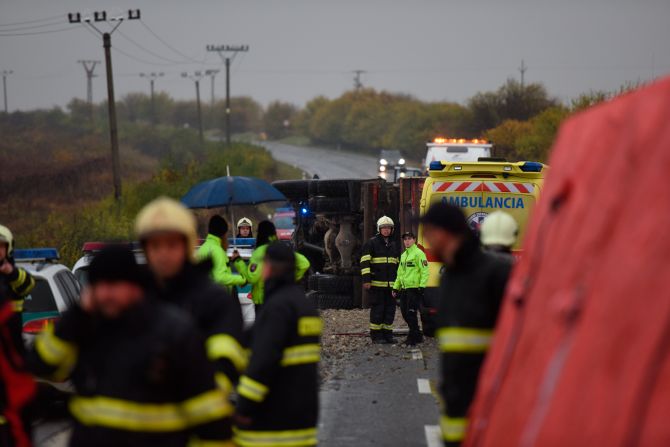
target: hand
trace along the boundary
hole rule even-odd
[[[363,287],[365,290],[370,290],[371,288],[371,283],[365,283],[364,282]]]
[[[234,262],[241,257],[238,251],[236,250],[235,249],[232,253],[231,257],[231,261]]]
[[[397,290],[393,290],[392,293],[393,298],[398,298],[398,292]]]
[[[253,422],[251,418],[247,416],[245,416],[237,413],[233,415],[233,421],[235,425],[239,427],[243,427],[250,426]]]
[[[5,274],[3,275],[8,275],[12,274],[14,270],[14,266],[6,259],[2,259],[0,262],[0,273]]]

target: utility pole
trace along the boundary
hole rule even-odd
[[[7,88],[7,77],[12,74],[13,74],[13,70],[3,70],[2,72],[3,84],[3,88],[4,108],[4,112],[8,114],[8,109]]]
[[[108,19],[106,11],[98,11],[94,12],[93,17],[82,17],[81,13],[68,13],[68,20],[70,24],[83,23],[89,26],[103,37],[103,46],[105,54],[105,58],[108,100],[108,109],[112,158],[112,163],[114,190],[114,197],[118,202],[121,197],[121,180],[117,122],[114,91],[111,51],[111,36],[116,29],[122,24],[124,20],[136,20],[140,19],[140,10],[127,10],[127,17],[121,16],[112,17]],[[97,28],[93,22],[97,22],[116,23],[109,32],[104,32]]]
[[[151,112],[151,116],[152,122],[155,126],[157,123],[157,118],[155,108],[155,97],[154,84],[156,79],[165,75],[163,72],[158,73],[152,72],[150,73],[140,73],[140,77],[145,77],[149,79],[150,83],[150,90]]]
[[[356,91],[362,90],[363,86],[361,79],[361,75],[365,73],[367,71],[358,69],[353,71],[354,75],[354,87]]]
[[[524,60],[522,58],[521,65],[518,69],[520,73],[520,83],[522,88],[524,88],[525,84],[525,71],[526,73],[528,67],[525,64]]]
[[[212,52],[217,52],[222,60],[225,64],[226,74],[226,120],[225,124],[226,130],[226,141],[227,145],[231,145],[231,135],[230,118],[231,114],[230,99],[230,67],[232,61],[239,52],[249,52],[249,45],[207,45],[206,50]]]
[[[93,105],[92,79],[97,76],[94,73],[96,65],[100,63],[100,61],[94,60],[79,60],[78,63],[82,64],[83,67],[86,73],[87,83],[87,102],[89,110],[90,119],[91,125],[94,120]]]
[[[210,69],[205,71],[205,75],[210,76],[211,84],[211,106],[213,109],[215,102],[215,79],[216,75],[221,71],[219,70]]]
[[[197,107],[197,111],[199,131],[199,135],[201,144],[205,143],[204,142],[204,137],[202,117],[201,107],[200,90],[200,81],[204,75],[201,71],[196,71],[190,76],[189,73],[185,72],[182,73],[182,77],[192,79],[195,83],[196,93]]]

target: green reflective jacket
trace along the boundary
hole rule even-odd
[[[228,257],[222,245],[220,237],[208,234],[203,244],[198,250],[196,256],[198,260],[211,259],[213,265],[211,275],[212,279],[218,284],[223,286],[230,295],[234,286],[243,286],[246,282],[245,277],[233,273],[230,267]]]
[[[258,247],[254,250],[247,266],[242,259],[238,259],[235,264],[236,269],[245,278],[248,283],[252,285],[252,289],[251,293],[254,304],[264,304],[264,282],[262,278],[263,262],[268,245],[266,244]],[[296,271],[296,281],[300,281],[309,268],[310,262],[306,257],[295,251]]]
[[[393,288],[395,290],[399,290],[415,288],[425,288],[429,277],[429,269],[427,259],[425,253],[415,244],[403,252],[401,256],[396,278]]]

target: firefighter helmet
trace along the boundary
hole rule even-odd
[[[196,220],[193,214],[180,203],[170,198],[164,197],[160,197],[146,205],[138,214],[135,224],[135,230],[140,241],[144,241],[153,234],[165,232],[175,232],[181,234],[186,238],[188,245],[189,256],[192,260],[197,242]]]
[[[499,245],[507,247],[511,247],[515,244],[518,234],[518,225],[514,218],[508,213],[501,211],[495,211],[487,216],[481,225],[480,230],[482,244],[489,246],[492,245]]]
[[[13,250],[13,236],[11,231],[6,227],[0,224],[0,243],[4,243],[7,244],[7,257],[11,257]]]
[[[252,222],[249,218],[243,217],[237,223],[237,228],[243,227],[246,226],[252,228],[253,228],[253,226]]]
[[[380,231],[382,227],[389,227],[394,228],[394,223],[392,219],[390,217],[386,216],[382,216],[377,222],[377,228],[378,232]]]

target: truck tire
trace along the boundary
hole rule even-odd
[[[318,291],[325,294],[336,294],[353,295],[353,276],[324,275],[318,275]]]
[[[319,277],[322,275],[317,274],[313,274],[309,276],[308,281],[308,289],[312,291],[318,291],[319,289]]]
[[[280,180],[272,183],[272,185],[285,195],[289,200],[306,200],[309,196],[309,186],[312,180]]]
[[[353,298],[347,295],[343,295],[329,294],[319,293],[318,295],[319,309],[353,309]]]
[[[349,209],[351,208],[349,199],[347,198],[314,197],[310,199],[309,204],[310,210],[315,213],[339,213],[346,214],[352,211]]]
[[[307,300],[314,305],[315,308],[319,309],[319,293],[315,291],[311,291],[306,294],[306,296]]]

